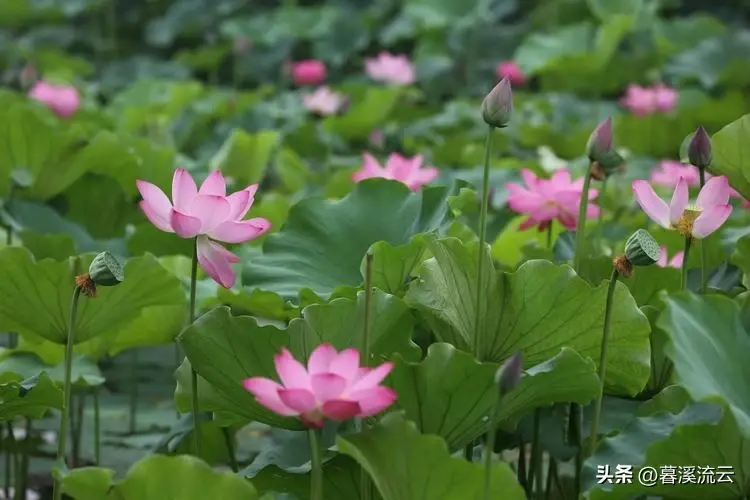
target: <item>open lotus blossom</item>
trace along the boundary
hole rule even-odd
[[[695,204],[689,204],[688,182],[682,177],[675,188],[669,205],[659,197],[648,182],[643,180],[637,180],[633,182],[632,187],[636,201],[650,218],[664,228],[677,230],[681,235],[701,239],[716,231],[727,219],[731,213],[732,207],[728,203],[731,189],[726,177],[718,176],[709,179],[699,193]]]
[[[359,170],[353,173],[352,178],[354,182],[359,182],[365,179],[374,178],[382,178],[394,180],[401,182],[406,185],[413,191],[418,191],[421,186],[434,180],[439,174],[439,170],[434,167],[422,167],[423,160],[423,156],[419,155],[409,158],[396,153],[390,154],[384,167],[369,153],[365,152],[363,155],[363,165]]]
[[[626,93],[620,101],[621,105],[629,110],[636,116],[643,116],[658,112],[666,113],[670,111],[676,106],[678,98],[678,91],[661,83],[659,83],[649,88],[632,84],[627,88]]]
[[[238,257],[213,240],[228,243],[241,243],[254,239],[267,231],[272,224],[264,218],[243,219],[252,206],[258,185],[254,184],[240,191],[226,195],[226,182],[220,171],[213,171],[198,188],[187,170],[178,167],[174,174],[172,184],[172,202],[159,187],[145,181],[136,180],[137,187],[143,199],[140,206],[148,220],[162,231],[174,233],[183,238],[197,238],[197,260],[209,276],[225,288],[231,288],[236,280],[236,276],[230,265],[241,261]]]
[[[325,80],[327,73],[327,69],[324,62],[319,60],[310,59],[290,63],[290,67],[291,75],[296,85],[300,86],[305,85],[315,85],[319,84]]]
[[[321,86],[311,93],[304,94],[302,98],[305,108],[312,112],[325,116],[337,114],[346,102],[346,97],[342,94],[334,92],[326,86]]]
[[[521,172],[525,187],[515,183],[506,183],[506,189],[508,193],[508,204],[511,209],[519,213],[528,215],[527,219],[522,222],[518,229],[525,230],[536,226],[541,231],[547,229],[552,221],[556,219],[569,229],[576,229],[583,188],[583,178],[572,182],[568,169],[562,169],[555,171],[549,179],[539,178],[531,170],[523,168]],[[596,217],[599,213],[599,207],[591,203],[598,195],[598,190],[591,188],[588,194],[589,202],[586,213],[587,218]]]
[[[55,113],[62,118],[68,118],[74,114],[80,107],[80,97],[76,87],[69,85],[58,85],[39,80],[32,87],[29,92],[29,97],[45,105]]]
[[[680,251],[674,254],[673,258],[668,260],[668,252],[666,246],[660,246],[660,252],[659,259],[656,264],[660,267],[666,267],[681,268],[683,264],[684,255],[684,251]]]
[[[243,387],[254,395],[258,403],[279,415],[299,417],[306,426],[319,428],[323,427],[325,418],[336,421],[343,421],[358,417],[368,417],[379,413],[394,403],[398,397],[394,390],[379,385],[391,371],[394,365],[388,362],[374,368],[360,367],[360,352],[352,347],[339,352],[329,344],[321,344],[311,353],[306,369],[285,347],[274,359],[275,367],[281,383],[262,377],[254,377],[244,380]]]
[[[365,59],[365,70],[368,76],[375,81],[403,85],[409,85],[415,82],[416,78],[415,70],[413,65],[406,55],[396,55],[385,52],[380,52],[377,57]]]
[[[523,72],[518,64],[514,61],[505,61],[498,64],[496,68],[496,74],[499,79],[508,78],[513,86],[520,86],[526,84],[526,76]]]

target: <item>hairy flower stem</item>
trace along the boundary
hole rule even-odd
[[[192,402],[194,447],[196,456],[201,457],[201,435],[199,413],[198,388],[198,382],[197,373],[191,364],[191,388]],[[196,314],[196,294],[198,261],[197,256],[197,237],[194,241],[192,260],[190,288],[189,317],[189,325],[194,322]]]
[[[700,292],[704,293],[706,288],[707,282],[706,255],[705,247],[705,243],[702,241],[700,245],[701,274],[701,281]],[[705,184],[705,168],[699,168],[699,175],[700,189],[702,190]],[[686,261],[687,255],[685,255],[683,263],[683,268]],[[688,244],[686,242],[686,247]]]
[[[60,423],[58,433],[58,445],[56,457],[57,467],[63,467],[65,463],[65,458],[67,443],[72,386],[71,379],[73,355],[73,349],[75,342],[75,324],[79,298],[83,288],[76,286],[72,296],[69,313],[69,323],[65,354],[63,404],[61,410]],[[58,475],[55,475],[53,491],[53,500],[62,500],[62,486]]]
[[[501,399],[499,396],[492,407],[489,422],[489,428],[485,444],[484,465],[484,500],[491,500],[491,488],[492,466],[492,458],[496,435],[497,425],[497,417]]]
[[[480,208],[479,231],[479,241],[477,267],[477,280],[476,305],[474,331],[473,346],[473,353],[475,358],[479,360],[481,352],[480,337],[481,329],[480,324],[482,308],[483,292],[484,263],[486,239],[486,230],[489,200],[489,165],[490,159],[492,134],[494,130],[494,126],[489,126],[486,138],[484,163],[483,172],[482,195]],[[465,447],[464,454],[465,458],[469,461],[473,460],[474,441]]]
[[[585,225],[589,194],[592,177],[591,166],[590,166],[584,178],[576,230],[576,239],[573,260],[574,271],[580,275],[580,269],[584,245],[585,235]],[[574,404],[570,404],[570,417],[575,428],[575,443],[578,449],[575,462],[575,474],[574,479],[576,495],[580,494],[581,471],[583,460],[583,444],[582,440],[583,430],[583,412],[581,406]]]
[[[692,244],[692,236],[686,236],[685,243],[683,261],[681,272],[681,290],[685,290],[687,288],[688,262],[689,254]],[[700,246],[703,247],[703,245]]]
[[[533,427],[533,437],[529,473],[527,481],[527,495],[532,498],[536,486],[536,494],[540,496],[542,487],[541,485],[542,475],[542,449],[540,441],[541,411],[537,408],[534,412]]]
[[[618,269],[613,269],[607,291],[603,329],[598,373],[600,385],[599,390],[599,394],[594,406],[594,412],[589,435],[589,456],[593,455],[597,447],[598,427],[600,421],[603,399],[605,382],[607,355],[607,349],[610,332],[613,299],[616,285],[619,275]]]
[[[370,358],[370,330],[371,308],[373,287],[372,282],[373,252],[368,251],[365,257],[364,297],[365,301],[364,306],[362,338],[362,344],[363,366],[369,366]],[[360,500],[371,500],[372,496],[372,485],[370,477],[364,467],[360,467]],[[366,428],[366,424],[361,418],[357,418],[356,422],[357,428],[360,432]]]
[[[310,500],[324,500],[323,493],[323,480],[322,457],[322,451],[320,433],[319,429],[309,428],[308,434],[311,456],[311,477]]]

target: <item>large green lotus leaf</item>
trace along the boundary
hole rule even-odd
[[[352,456],[370,475],[383,500],[407,500],[440,498],[446,500],[459,500],[484,499],[484,467],[450,455],[445,442],[438,436],[420,434],[415,424],[405,419],[399,411],[387,415],[374,427],[358,434],[337,437],[339,451]],[[501,498],[505,500],[526,499],[525,494],[514,473],[506,463],[495,463],[491,471],[491,498]]]
[[[361,469],[354,460],[347,456],[339,454],[332,459],[324,463],[324,484],[323,489],[326,500],[360,500],[360,485]],[[273,464],[263,469],[251,479],[253,484],[261,493],[272,495],[277,494],[286,494],[278,500],[306,500],[310,498],[310,473],[292,473],[284,470]],[[373,500],[379,500],[378,496]],[[275,495],[270,498],[277,498]],[[289,495],[294,495],[290,499]]]
[[[660,308],[662,303],[659,295],[662,290],[669,292],[675,292],[681,289],[681,270],[670,267],[663,268],[655,266],[637,268],[629,278],[619,278],[623,283],[628,286],[631,294],[639,306],[651,305]]]
[[[583,473],[584,488],[591,499],[630,499],[637,494],[689,500],[728,500],[742,498],[747,486],[745,478],[750,469],[750,442],[743,438],[731,413],[723,410],[721,406],[709,403],[697,403],[688,406],[677,415],[665,410],[649,416],[636,418],[617,435],[604,439],[594,455],[585,461]],[[633,477],[632,484],[614,484],[603,481],[600,485],[596,468],[608,466],[611,474],[615,473],[618,465],[632,465]],[[662,477],[652,485],[647,486],[640,483],[637,478],[640,470],[651,467]],[[665,484],[664,476],[671,472],[676,484]],[[730,476],[724,476],[721,483],[719,471],[731,471]],[[692,478],[692,482],[688,484],[688,477]]]
[[[199,408],[201,412],[214,412],[213,419],[220,425],[228,426],[237,423],[246,423],[251,419],[238,415],[235,411],[232,400],[219,394],[201,375],[197,376]],[[188,359],[184,357],[183,361],[175,371],[174,376],[176,383],[174,398],[176,409],[181,413],[192,413],[192,392],[191,365]]]
[[[388,293],[403,296],[408,288],[408,279],[412,272],[424,259],[426,247],[422,235],[415,235],[407,244],[396,246],[384,241],[377,242],[369,249],[372,253],[372,286]],[[364,278],[366,271],[366,257],[362,262],[360,271]]]
[[[716,295],[702,297],[685,291],[665,298],[666,307],[656,324],[669,335],[669,342],[665,348],[667,356],[673,360],[675,381],[684,387],[695,400],[716,399],[723,400],[731,409],[743,434],[750,439],[750,397],[746,389],[750,379],[750,369],[745,354],[750,351],[750,335],[743,325],[739,306],[729,298]]]
[[[344,115],[327,117],[324,121],[324,126],[332,132],[346,139],[366,139],[371,131],[381,125],[389,116],[399,100],[404,93],[403,89],[396,86],[389,87],[371,87],[366,89],[361,99],[356,101]]]
[[[598,361],[600,353],[607,283],[592,287],[565,265],[557,265],[545,260],[528,261],[512,273],[495,271],[486,251],[483,300],[479,327],[478,352],[480,360],[501,362],[517,351],[523,351],[525,367],[531,367],[557,355],[561,347],[570,347],[582,355]],[[477,301],[477,262],[478,244],[465,244],[455,238],[433,239],[428,246],[434,256],[422,265],[419,278],[412,283],[405,299],[419,310],[438,339],[452,344],[464,351],[473,352]],[[611,391],[635,395],[643,389],[649,378],[649,324],[623,283],[617,283],[613,303],[606,383]]]
[[[750,199],[750,145],[746,139],[750,131],[750,114],[746,114],[724,127],[712,136],[713,160],[709,168],[712,173],[726,176],[733,188],[737,190],[745,199]]]
[[[91,256],[76,258],[60,262],[49,260],[35,261],[28,250],[18,247],[10,247],[0,250],[0,274],[3,278],[0,282],[0,330],[12,331],[35,338],[40,337],[61,344],[66,343],[69,319],[69,307],[74,288],[74,276],[88,268]],[[80,343],[101,335],[118,333],[142,315],[146,308],[158,306],[176,306],[185,304],[185,295],[180,282],[151,255],[129,259],[124,267],[125,280],[119,285],[112,287],[98,287],[96,298],[80,296],[76,321],[75,342]]]
[[[268,236],[263,248],[263,255],[246,264],[243,271],[243,284],[249,287],[272,291],[289,300],[296,300],[300,289],[309,288],[319,295],[328,295],[339,285],[359,286],[362,282],[360,267],[362,259],[371,245],[379,241],[385,241],[393,245],[406,245],[415,234],[439,230],[452,215],[446,199],[457,192],[455,188],[430,187],[413,194],[400,182],[378,179],[373,179],[358,183],[353,191],[342,200],[328,201],[321,198],[306,198],[292,207],[286,223],[279,232]]]
[[[41,418],[51,409],[60,409],[62,405],[63,394],[61,389],[54,382],[47,373],[42,372],[26,379],[17,373],[4,370],[0,376],[0,417],[0,421],[9,421],[16,417],[23,416],[34,418]]]
[[[447,443],[449,450],[454,451],[466,446],[488,429],[488,416],[497,398],[497,387],[494,378],[499,365],[494,363],[479,363],[469,354],[455,349],[451,344],[436,343],[430,346],[426,358],[418,363],[398,362],[387,382],[400,394],[396,406],[404,411],[407,418],[416,423],[422,433],[440,435]],[[582,358],[570,349],[564,348],[557,356],[526,371],[517,389],[504,397],[498,418],[504,425],[513,426],[522,415],[538,407],[550,405],[556,402],[569,402],[588,403],[598,395],[599,381],[593,362]]]
[[[198,500],[212,499],[231,500],[253,500],[258,498],[257,492],[250,482],[232,473],[214,470],[206,463],[192,456],[186,455],[173,456],[159,455],[151,455],[133,464],[123,479],[113,483],[114,470],[96,467],[86,467],[67,471],[62,474],[63,493],[75,500],[161,500],[165,499]]]
[[[501,231],[492,245],[492,255],[497,261],[509,266],[515,266],[522,257],[524,247],[529,244],[535,242],[541,246],[545,246],[548,236],[547,232],[540,232],[532,228],[528,230],[522,231],[519,228],[520,224],[527,218],[524,216],[518,216],[513,218]],[[553,224],[551,237],[554,242],[559,235],[563,233],[564,229],[560,224]]]
[[[746,236],[739,239],[736,244],[734,251],[731,256],[731,262],[739,268],[742,272],[742,283],[746,288],[750,288],[750,236]]]
[[[321,343],[331,343],[339,350],[349,347],[356,347],[362,350],[362,336],[364,312],[364,293],[360,292],[356,300],[345,298],[334,299],[329,303],[311,305],[304,309],[301,317],[293,319],[285,330],[271,325],[260,326],[255,318],[247,316],[231,316],[228,307],[217,308],[203,316],[181,334],[181,341],[186,354],[196,372],[208,382],[220,398],[214,398],[216,406],[229,401],[229,406],[220,408],[251,420],[289,429],[301,429],[301,424],[297,420],[276,415],[255,402],[255,398],[242,387],[242,380],[255,376],[277,379],[273,358],[286,346],[298,360],[306,360],[313,349]],[[413,318],[403,300],[376,290],[373,295],[370,334],[370,352],[378,362],[394,353],[398,353],[410,360],[419,359],[419,350],[411,340]]]

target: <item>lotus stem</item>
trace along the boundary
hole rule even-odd
[[[76,286],[73,293],[70,306],[68,331],[65,354],[63,400],[58,436],[58,447],[56,457],[57,466],[64,464],[67,445],[67,440],[69,421],[69,409],[71,405],[71,392],[72,387],[71,378],[72,371],[73,349],[75,342],[75,327],[78,304],[80,295],[82,291],[82,287]],[[53,493],[53,500],[62,500],[62,484],[57,475],[54,480]]]
[[[701,283],[700,292],[704,293],[706,289],[707,283],[706,255],[705,243],[701,240],[700,249],[701,271]],[[699,168],[699,175],[700,189],[702,190],[705,184],[705,168]],[[687,258],[687,254],[686,252],[683,263],[683,268]],[[686,247],[688,244],[686,242]]]
[[[370,348],[369,344],[370,332],[370,323],[372,296],[372,277],[373,253],[368,251],[365,258],[365,270],[364,291],[365,295],[363,332],[362,339],[362,344],[363,366],[368,366],[370,359]],[[365,468],[360,466],[360,500],[370,500],[372,497],[372,485],[370,477]],[[355,421],[360,432],[367,426],[363,419],[359,418]]]
[[[610,333],[613,299],[617,281],[619,276],[617,269],[613,269],[607,291],[603,330],[600,355],[598,375],[600,380],[599,394],[595,403],[594,412],[589,435],[589,456],[593,455],[597,446],[598,428],[600,420],[603,401],[605,383],[607,356],[607,349]]]
[[[490,414],[489,427],[485,444],[484,467],[484,500],[491,500],[492,457],[496,435],[498,410],[501,398],[497,397]]]
[[[579,211],[576,230],[576,239],[573,264],[574,270],[580,275],[580,267],[583,250],[583,245],[585,238],[585,227],[588,199],[592,177],[592,176],[590,167],[585,175],[579,207]]]
[[[681,290],[685,290],[687,288],[688,262],[689,254],[692,244],[692,237],[688,235],[685,239],[683,262],[681,272]],[[700,246],[703,248],[703,245]]]
[[[311,477],[310,500],[324,500],[323,493],[322,451],[320,435],[319,429],[309,428],[308,433],[311,455]]]
[[[542,449],[540,441],[541,411],[537,408],[534,412],[533,427],[533,438],[531,452],[531,464],[529,470],[529,476],[527,480],[527,486],[528,496],[531,497],[535,490],[535,483],[537,495],[541,492],[541,487],[542,473],[541,469],[542,465]]]
[[[137,349],[133,349],[130,354],[130,359],[131,371],[130,376],[129,413],[129,431],[131,435],[137,433],[137,423],[138,401],[139,389],[138,366],[138,353]]]
[[[201,457],[201,435],[199,413],[198,386],[198,382],[197,373],[191,364],[191,391],[192,401],[193,427],[194,447],[196,456]],[[198,241],[197,237],[194,239],[191,272],[189,311],[189,325],[195,321],[196,313],[197,267],[198,269],[197,246]]]
[[[101,462],[101,425],[100,402],[100,392],[98,387],[93,390],[94,421],[94,443],[95,461],[95,465],[99,466]]]
[[[233,437],[230,433],[228,427],[221,427],[221,431],[224,439],[230,464],[232,471],[236,473],[240,470],[236,459],[235,448],[234,444]]]

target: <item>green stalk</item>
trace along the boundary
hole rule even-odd
[[[71,406],[71,439],[72,443],[71,460],[71,467],[75,468],[79,465],[81,454],[80,450],[82,433],[84,422],[84,413],[83,415],[85,395],[81,394],[75,394]]]
[[[497,424],[497,416],[501,398],[498,397],[492,408],[489,422],[490,426],[487,435],[487,439],[485,443],[484,468],[484,500],[491,500],[492,455],[496,436]]]
[[[94,388],[93,394],[94,416],[94,443],[95,461],[95,465],[99,466],[101,462],[101,420],[100,409],[99,388]]]
[[[8,433],[8,435],[6,438],[9,443],[5,451],[5,467],[4,474],[5,472],[4,483],[4,498],[10,498],[10,489],[12,474],[12,464],[15,459],[12,452],[12,444],[13,440],[12,425],[11,429]],[[0,427],[0,431],[3,431],[2,427]]]
[[[591,170],[590,167],[584,178],[584,181],[579,208],[579,215],[576,230],[576,238],[573,267],[577,274],[580,272],[580,267],[583,250],[583,245],[585,237],[585,229],[586,215],[588,203],[588,197],[592,178],[591,175]]]
[[[9,494],[11,482],[13,480],[14,494],[14,500],[18,492],[18,476],[19,470],[16,450],[17,448],[12,423],[11,421],[7,421],[5,426],[8,436],[8,463],[6,471],[7,479],[5,486],[6,490],[6,494],[5,498],[10,498]],[[11,474],[11,463],[13,465]]]
[[[537,494],[541,493],[541,481],[542,473],[541,469],[542,465],[542,449],[540,439],[541,411],[537,408],[534,412],[533,427],[533,437],[531,453],[531,464],[529,470],[529,476],[527,480],[527,484],[529,496],[532,496],[535,490],[535,483],[536,485],[536,492]]]
[[[553,482],[554,466],[555,466],[553,457],[550,456],[548,462],[547,475],[546,479],[546,483],[544,491],[544,496],[545,500],[550,500],[552,496],[553,490]]]
[[[592,178],[591,173],[590,165],[585,175],[579,207],[579,213],[576,230],[576,238],[574,255],[573,260],[573,266],[576,273],[580,274],[580,269],[585,237],[585,226],[589,192]],[[581,475],[581,471],[583,460],[583,444],[582,440],[583,428],[583,412],[581,406],[574,404],[570,404],[570,417],[575,428],[575,443],[578,449],[575,462],[575,471],[574,482],[576,490],[576,495],[580,494]]]
[[[221,427],[222,434],[224,439],[228,454],[231,470],[236,473],[240,470],[236,458],[233,437],[230,433],[228,427]]]
[[[602,201],[605,196],[607,181],[609,177],[607,175],[602,182],[601,188],[597,199],[600,208],[597,220],[597,236],[600,242],[603,235],[604,216],[603,218],[604,211],[602,207]]]
[[[547,229],[547,241],[546,241],[548,249],[552,249],[552,240],[553,242],[552,229],[553,223],[551,220],[550,222]]]
[[[474,358],[479,359],[481,351],[480,340],[480,323],[482,307],[483,294],[484,254],[486,242],[486,229],[489,200],[489,164],[491,152],[491,144],[492,134],[494,130],[494,126],[489,126],[486,138],[483,173],[482,194],[480,210],[479,231],[479,242],[477,268],[477,305],[475,313],[475,317],[473,347]],[[474,443],[472,442],[465,448],[464,453],[465,458],[469,461],[473,461],[473,455]]]
[[[706,289],[707,281],[706,256],[705,246],[704,242],[701,242],[700,246],[701,274],[701,286],[699,292],[704,293]],[[699,173],[700,189],[703,189],[705,182],[705,168],[699,168]]]
[[[61,416],[58,434],[58,447],[56,457],[56,461],[58,466],[64,465],[67,445],[67,439],[69,420],[69,410],[71,403],[71,391],[72,387],[71,378],[72,371],[73,349],[75,342],[75,322],[79,299],[82,289],[78,286],[76,286],[73,293],[70,306],[68,333],[66,344],[65,359],[64,386],[63,404],[61,411]],[[55,476],[53,491],[53,500],[62,500],[62,487],[60,481]]]
[[[526,444],[522,438],[520,438],[518,448],[519,451],[518,456],[517,471],[516,471],[519,484],[521,484],[525,491],[527,491],[527,495],[528,497],[527,478],[527,473],[526,450]]]
[[[15,491],[17,500],[25,500],[27,496],[26,493],[27,492],[29,468],[30,464],[30,455],[29,451],[31,446],[30,442],[32,430],[32,418],[26,418],[26,427],[25,425],[26,434],[24,441],[23,452],[20,458],[20,464],[18,478]]]
[[[483,292],[484,254],[486,242],[486,230],[489,199],[489,165],[491,150],[491,140],[494,127],[490,126],[488,130],[486,140],[483,173],[482,196],[481,201],[479,225],[479,246],[477,266],[477,307],[475,313],[473,352],[475,358],[479,359],[481,353],[480,336],[480,323],[482,308]]]
[[[613,269],[607,291],[603,330],[600,354],[600,360],[598,374],[600,381],[599,394],[594,407],[594,412],[589,435],[589,456],[593,455],[597,447],[598,427],[601,415],[605,382],[607,355],[607,348],[610,332],[613,299],[616,285],[619,275],[618,269]]]
[[[684,255],[682,268],[681,273],[681,290],[685,290],[687,286],[688,264],[689,253],[692,245],[692,240],[691,236],[687,236],[685,239]]]
[[[137,432],[137,417],[138,409],[139,389],[138,366],[138,349],[133,349],[130,354],[130,364],[131,368],[130,379],[129,404],[129,433],[132,435]]]
[[[201,457],[201,435],[199,417],[198,384],[197,373],[191,364],[191,383],[192,403],[193,419],[194,429],[193,428],[195,455]],[[197,236],[194,241],[191,272],[189,313],[189,323],[191,324],[195,321],[197,274],[198,261],[197,256]]]
[[[365,270],[364,291],[365,295],[364,314],[364,319],[362,340],[363,366],[369,366],[370,358],[370,348],[369,344],[370,332],[370,324],[372,293],[372,276],[373,256],[372,252],[368,251],[365,258]],[[372,485],[370,477],[364,467],[360,467],[360,500],[371,500],[372,496]],[[360,418],[356,420],[357,429],[361,432],[366,426],[365,422]]]
[[[308,435],[311,454],[311,477],[310,500],[324,500],[323,493],[323,481],[322,458],[322,454],[321,441],[318,429],[310,428],[308,431]]]

